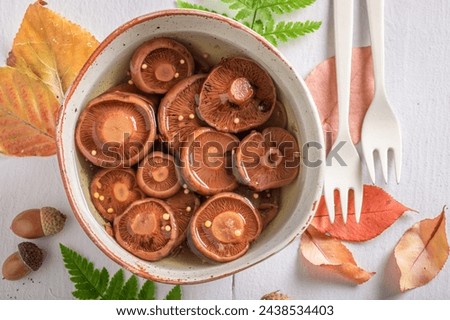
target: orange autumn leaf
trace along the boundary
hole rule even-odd
[[[33,78],[26,74],[14,68],[8,67],[2,67],[0,70],[0,153],[17,156],[48,156],[56,153],[55,136],[55,127],[56,119],[59,108],[59,104],[52,92],[40,80]]]
[[[419,222],[414,225],[408,230],[405,233],[399,241],[394,251],[395,260],[400,270],[400,290],[404,291],[422,286],[431,281],[442,269],[449,255],[449,246],[446,234],[446,222],[445,211],[433,219],[426,219]]]
[[[357,265],[352,254],[347,247],[338,240],[324,234],[315,229],[312,225],[302,234],[300,249],[305,259],[314,265],[327,269],[332,272],[336,273],[349,280],[357,284],[361,284],[369,280],[375,273],[366,271]]]
[[[98,41],[89,33],[77,25],[71,22],[37,2],[28,7],[19,30],[14,40],[13,47],[8,60],[8,65],[29,73],[35,76],[48,86],[58,100],[62,102],[65,92],[72,83],[79,71],[93,51],[98,45]]]
[[[352,63],[350,109],[349,120],[352,139],[355,144],[360,141],[361,129],[363,120],[373,98],[374,94],[374,81],[372,61],[371,47],[353,48]],[[324,133],[327,138],[331,138],[331,142],[327,140],[327,149],[331,148],[336,136],[338,128],[338,111],[337,96],[336,79],[335,56],[322,62],[310,73],[306,79],[306,83],[311,92],[318,109]]]
[[[389,227],[404,213],[410,209],[401,204],[380,188],[372,185],[365,185],[363,192],[363,202],[360,222],[356,223],[354,212],[354,202],[352,192],[349,196],[348,219],[347,223],[343,223],[341,208],[338,193],[335,194],[335,204],[336,218],[334,224],[330,223],[325,201],[323,195],[319,204],[318,209],[311,223],[318,231],[329,234],[333,237],[341,240],[361,242],[369,240],[377,236]]]

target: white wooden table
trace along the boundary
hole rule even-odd
[[[402,125],[404,141],[404,163],[401,185],[390,185],[385,188],[405,205],[418,210],[420,214],[407,214],[377,238],[366,243],[349,245],[361,267],[378,273],[369,282],[360,286],[353,286],[326,272],[318,270],[305,261],[298,252],[299,240],[295,241],[280,253],[254,267],[228,278],[200,285],[183,286],[184,299],[258,299],[265,293],[278,289],[296,299],[450,299],[450,266],[448,262],[440,274],[428,285],[403,294],[398,293],[394,281],[395,267],[392,256],[393,248],[406,229],[419,220],[437,215],[445,204],[450,204],[450,105],[450,65],[449,61],[450,43],[450,2],[446,0],[421,1],[417,0],[386,0],[387,89]],[[36,241],[48,254],[42,269],[21,281],[11,282],[0,280],[0,299],[71,299],[72,285],[64,268],[59,250],[60,242],[84,254],[99,267],[105,266],[114,273],[119,267],[102,253],[88,238],[73,217],[63,189],[56,158],[0,158],[0,261],[14,251],[21,240],[10,232],[9,227],[14,216],[24,209],[49,205],[60,209],[70,215],[63,233],[53,237]],[[104,39],[113,29],[133,17],[161,9],[174,7],[174,1],[130,0],[48,0],[50,8],[89,30],[100,40]],[[315,5],[289,17],[300,20],[323,20],[323,25],[319,32],[279,47],[301,76],[305,77],[316,64],[334,54],[332,0],[318,0]],[[32,0],[1,1],[0,20],[0,60],[4,62],[27,6]],[[368,27],[365,1],[356,0],[355,46],[369,45]],[[158,287],[160,298],[172,287],[161,283]],[[207,5],[217,1],[198,1]]]

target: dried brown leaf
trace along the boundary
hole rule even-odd
[[[446,220],[444,209],[442,213],[433,219],[426,219],[417,223],[407,230],[400,240],[395,248],[394,254],[396,262],[400,270],[400,290],[404,291],[422,286],[430,282],[442,269],[448,259],[449,251],[449,245],[446,233]]]
[[[324,234],[315,229],[312,225],[302,234],[300,249],[305,258],[314,265],[327,269],[332,272],[336,273],[349,280],[357,284],[361,284],[369,280],[375,273],[366,271],[358,266],[352,254],[347,247],[338,240]]]
[[[353,48],[352,63],[350,109],[349,120],[352,139],[355,144],[360,141],[360,137],[362,124],[365,114],[369,107],[374,95],[374,81],[372,61],[371,47]],[[336,137],[338,126],[338,114],[337,93],[336,76],[335,57],[332,57],[319,64],[309,75],[306,79],[306,83],[311,92],[318,109],[325,135],[331,134],[331,141],[327,141],[327,148],[330,148]]]
[[[48,87],[39,80],[32,77],[14,68],[6,67],[0,68],[0,152],[10,155],[19,156],[48,156],[56,153],[55,136],[55,127],[56,119],[59,108],[59,104],[55,97]]]
[[[67,20],[58,14],[36,2],[28,7],[19,30],[15,38],[10,56],[8,60],[8,65],[15,67],[40,79],[51,89],[57,99],[61,102],[67,89],[72,83],[79,71],[93,51],[98,45],[98,41],[89,33],[77,25]]]

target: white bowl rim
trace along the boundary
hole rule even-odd
[[[316,170],[317,185],[310,187],[313,188],[312,194],[314,194],[313,205],[310,212],[306,216],[306,222],[303,226],[299,226],[299,232],[286,239],[283,243],[275,247],[271,248],[269,253],[257,261],[249,264],[245,264],[229,272],[194,280],[175,278],[165,278],[158,275],[148,273],[138,266],[133,266],[128,263],[114,254],[103,244],[101,239],[91,232],[82,219],[79,207],[74,199],[73,191],[66,173],[66,165],[64,148],[62,135],[64,127],[65,115],[67,110],[68,102],[76,90],[77,86],[90,66],[105,49],[120,35],[125,32],[130,28],[141,23],[165,16],[184,15],[197,16],[205,18],[209,18],[227,23],[232,27],[244,31],[254,37],[257,41],[268,49],[293,71],[292,72],[303,87],[308,101],[309,105],[314,107],[309,110],[320,130],[315,133],[322,144],[324,139],[320,124],[320,118],[312,96],[304,81],[281,53],[263,37],[251,29],[240,23],[230,18],[214,13],[204,11],[189,9],[167,9],[145,14],[137,17],[125,23],[118,27],[102,41],[85,63],[79,72],[73,83],[68,89],[59,113],[56,132],[57,155],[60,172],[67,197],[70,205],[78,222],[84,231],[94,243],[104,254],[124,268],[137,275],[155,281],[172,284],[192,284],[208,282],[232,275],[250,267],[270,257],[287,246],[299,236],[307,227],[310,223],[318,207],[322,192],[324,176],[325,152],[323,148],[317,150],[318,161],[322,164]]]

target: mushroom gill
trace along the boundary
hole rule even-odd
[[[201,74],[189,77],[181,81],[169,90],[161,101],[158,111],[158,118],[159,130],[164,141],[168,143],[169,149],[175,154],[179,154],[181,145],[193,131],[201,127],[204,123],[196,116],[196,110],[201,89],[206,76]]]
[[[142,159],[151,147],[156,137],[156,124],[153,106],[146,100],[135,94],[118,92],[106,93],[90,101],[79,117],[76,129],[76,144],[81,153],[90,161],[94,164],[103,167],[130,167]]]
[[[276,100],[276,89],[272,79],[266,71],[255,62],[247,58],[239,57],[233,57],[223,61],[213,69],[205,81],[200,96],[200,101],[198,111],[201,117],[211,126],[219,131],[236,133],[260,126],[269,119],[273,111]]]
[[[150,261],[156,261],[161,259],[168,255],[174,248],[178,235],[178,231],[172,208],[163,201],[156,199],[149,198],[135,202],[121,215],[116,217],[113,224],[116,241],[125,249],[140,258]]]
[[[137,182],[139,186],[146,195],[162,199],[172,196],[181,188],[175,163],[175,159],[170,155],[157,151],[150,154],[140,162],[137,172]]]
[[[204,203],[200,207],[192,219],[189,230],[188,243],[195,253],[212,261],[223,262],[231,261],[243,255],[248,250],[250,243],[258,237],[262,229],[262,223],[260,215],[248,199],[234,193],[225,192],[211,197]]]
[[[92,202],[99,213],[106,221],[113,221],[115,217],[123,213],[130,204],[144,197],[136,182],[135,172],[131,169],[102,169],[96,173],[91,182],[90,187],[90,194]]]

